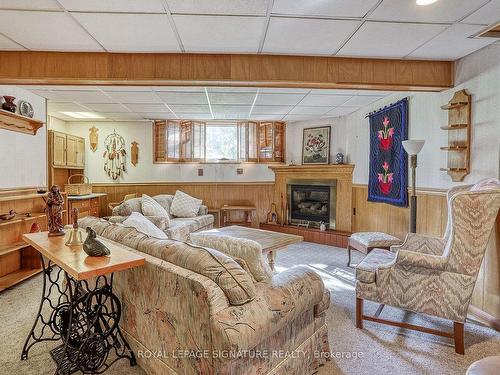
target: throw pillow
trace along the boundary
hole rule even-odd
[[[180,191],[176,191],[175,195],[170,208],[170,214],[182,218],[189,218],[196,217],[202,203],[202,200],[192,197],[187,194]]]
[[[169,226],[170,215],[156,200],[151,197],[147,195],[143,194],[141,200],[141,207],[143,216],[161,217],[165,217],[167,220],[166,228]]]
[[[499,189],[500,187],[500,183],[498,179],[494,178],[487,178],[473,185],[470,191],[478,191],[492,189]]]
[[[133,212],[124,222],[123,220],[123,225],[127,227],[133,227],[138,231],[149,236],[154,237],[160,239],[168,239],[167,235],[161,230],[157,227],[149,220],[145,218],[141,213]]]

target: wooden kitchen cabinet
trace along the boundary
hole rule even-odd
[[[61,166],[66,167],[66,134],[54,131],[50,131],[50,138],[52,153],[51,157],[52,159],[52,165],[57,167]]]
[[[51,151],[51,159],[52,157],[51,166],[59,168],[84,169],[85,163],[85,139],[83,138],[72,135],[54,131],[50,131],[49,135]]]

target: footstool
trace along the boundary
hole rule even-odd
[[[500,367],[500,356],[489,356],[491,357],[486,357],[473,363],[467,370],[466,375],[491,375],[498,374]]]
[[[379,232],[358,232],[352,234],[349,239],[348,246],[348,266],[351,267],[351,253],[353,249],[361,252],[367,254],[374,248],[386,249],[390,249],[391,246],[401,244],[402,242],[399,238],[385,233]]]

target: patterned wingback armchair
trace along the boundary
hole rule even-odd
[[[379,249],[374,250],[356,267],[356,327],[363,328],[363,320],[369,320],[427,332],[455,339],[455,349],[457,353],[464,354],[463,328],[476,280],[500,206],[500,182],[495,179],[487,179],[475,185],[463,186],[450,189],[447,194],[448,206],[448,222],[444,237],[439,238],[410,233],[403,244],[391,247],[391,251]],[[450,333],[437,331],[409,324],[389,321],[375,316],[363,316],[363,299],[366,299],[416,312],[428,314],[454,321],[454,332]]]

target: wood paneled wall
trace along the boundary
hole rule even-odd
[[[139,85],[206,85],[288,87],[375,89],[388,90],[420,90],[439,91],[454,86],[454,63],[449,61],[392,60],[386,59],[274,55],[224,54],[134,53],[56,52],[12,52],[2,51],[0,55],[0,84],[66,84],[85,85],[108,84]]]
[[[264,183],[197,183],[142,183],[110,184],[93,184],[93,192],[104,192],[108,194],[106,198],[101,200],[101,213],[109,216],[108,202],[120,202],[126,194],[136,193],[139,196],[145,194],[152,196],[160,194],[175,194],[176,190],[181,190],[188,194],[203,200],[203,204],[211,208],[219,207],[225,204],[230,205],[256,205],[259,222],[264,222],[270,209],[271,204],[274,194],[274,182]]]
[[[471,312],[491,325],[500,330],[500,214],[497,218],[496,227],[491,236],[486,253],[477,281],[472,300]],[[353,190],[353,208],[356,212],[353,216],[353,232],[368,231],[382,231],[404,239],[409,227],[409,209],[386,204],[367,201],[368,190],[366,185],[354,185]],[[442,236],[446,228],[447,220],[447,208],[445,190],[422,190],[417,192],[418,200],[417,207],[417,233],[437,236]]]

